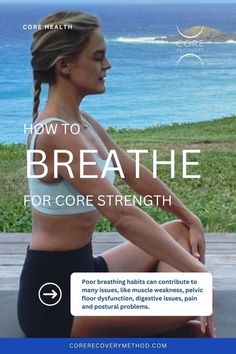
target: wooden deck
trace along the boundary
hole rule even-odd
[[[214,284],[217,290],[236,290],[236,233],[210,233],[206,235],[206,244],[207,248],[206,255],[206,262],[208,269],[214,276]],[[5,290],[17,290],[18,288],[19,277],[23,263],[27,246],[30,238],[30,234],[16,233],[0,233],[0,291]],[[125,240],[122,236],[117,233],[110,233],[95,233],[93,241],[93,246],[94,254],[97,255],[106,250],[112,248],[121,243]]]

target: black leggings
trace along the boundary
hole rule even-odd
[[[91,242],[85,246],[77,250],[67,251],[44,251],[32,250],[28,247],[25,261],[20,279],[20,284],[17,307],[19,324],[27,337],[69,337],[72,327],[73,317],[70,312],[70,275],[74,272],[108,272],[108,268],[106,262],[101,256],[96,258],[92,257],[92,249]],[[60,301],[54,306],[47,306],[40,301],[39,296],[39,289],[46,283],[55,283],[60,287],[62,296]],[[49,291],[50,288],[44,288]]]

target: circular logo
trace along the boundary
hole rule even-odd
[[[178,61],[176,65],[180,65],[179,64],[184,58],[188,57],[192,57],[197,59],[200,64],[204,66],[204,64],[200,56],[197,55],[192,53],[188,53],[186,54],[181,56]]]
[[[59,303],[62,297],[62,292],[60,288],[57,284],[51,282],[47,282],[41,286],[38,292],[38,295],[40,302],[46,306],[54,306]]]
[[[196,34],[191,36],[189,35],[187,35],[180,31],[179,27],[177,26],[176,26],[178,33],[183,37],[189,39],[193,39],[201,35],[204,29],[204,26],[202,26],[199,32],[199,33]]]

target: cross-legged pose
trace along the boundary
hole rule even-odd
[[[191,316],[177,316],[83,317],[73,317],[70,313],[70,275],[74,272],[148,272],[152,270],[159,272],[207,272],[204,263],[204,239],[203,228],[199,218],[186,208],[159,178],[155,178],[147,168],[140,166],[140,179],[135,176],[136,161],[124,152],[108,135],[98,122],[80,108],[82,100],[88,95],[105,93],[105,76],[111,67],[106,55],[106,46],[97,17],[86,13],[63,11],[53,14],[42,20],[38,29],[34,34],[31,47],[34,84],[33,124],[34,128],[27,141],[28,150],[39,151],[29,154],[29,188],[32,202],[35,195],[42,203],[32,203],[33,230],[20,280],[20,287],[18,301],[18,316],[20,325],[26,336],[33,337],[140,337],[156,335],[193,325],[194,330],[213,337],[214,331],[212,316],[202,318],[200,322],[193,322]],[[123,200],[122,194],[114,185],[116,167],[121,167],[124,174],[124,181],[136,192],[142,196],[155,195],[171,196],[172,201],[171,206],[160,205],[162,208],[176,216],[176,220],[160,225],[138,207],[115,202],[117,195]],[[93,257],[91,242],[93,233],[101,215],[105,216],[127,240],[121,245],[103,253],[98,257]],[[55,283],[61,288],[62,297],[56,306],[45,306],[39,299],[39,289],[47,282]],[[41,84],[49,84],[48,98],[44,108],[39,114]],[[100,195],[113,195],[112,203],[99,203]],[[64,203],[68,195],[72,201],[84,198],[85,203]],[[112,159],[108,159],[111,149],[116,152],[117,159],[113,152]],[[58,149],[58,163],[55,153]],[[79,134],[74,134],[76,126]],[[88,175],[97,177],[91,179]]]

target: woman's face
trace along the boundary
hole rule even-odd
[[[106,75],[106,71],[111,68],[111,66],[106,57],[106,47],[103,35],[99,29],[95,29],[92,33],[89,42],[87,46],[83,51],[78,58],[68,63],[70,81],[79,91],[82,95],[86,95],[99,93],[103,93],[105,90],[105,82],[104,78]]]

